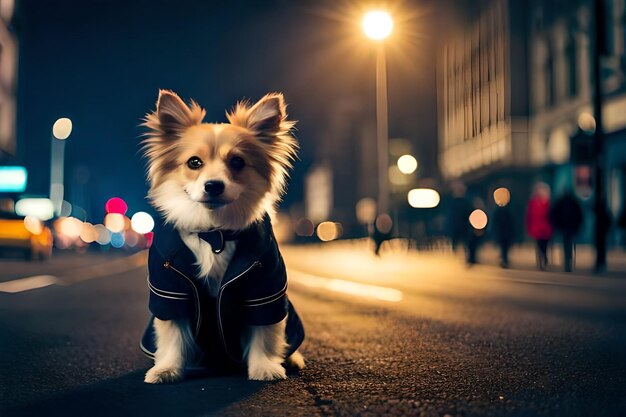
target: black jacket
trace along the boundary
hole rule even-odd
[[[269,216],[265,215],[261,221],[255,223],[238,235],[237,248],[220,283],[216,298],[211,295],[206,280],[197,278],[196,258],[183,242],[178,232],[170,225],[159,224],[155,229],[154,241],[149,251],[148,268],[148,284],[150,291],[149,308],[153,315],[141,341],[141,349],[152,358],[156,350],[155,337],[152,324],[154,317],[164,320],[188,319],[196,342],[208,364],[218,363],[223,359],[232,363],[243,362],[242,336],[247,325],[270,325],[280,322],[287,314],[286,338],[289,346],[287,356],[295,352],[304,339],[304,330],[301,322],[286,294],[287,280],[285,266],[274,236]]]

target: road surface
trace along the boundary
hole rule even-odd
[[[194,378],[175,385],[152,386],[143,383],[143,375],[151,364],[137,346],[148,317],[145,254],[63,255],[47,263],[31,264],[7,260],[0,261],[0,320],[0,416],[107,416],[158,415],[197,416],[353,416],[413,415],[418,416],[626,416],[626,279],[616,274],[604,277],[525,270],[504,271],[490,265],[468,268],[451,255],[390,253],[378,260],[360,246],[330,245],[283,248],[290,275],[290,296],[305,323],[307,336],[303,349],[308,368],[284,381],[273,383],[252,382],[239,375]],[[48,281],[23,280],[48,276]]]

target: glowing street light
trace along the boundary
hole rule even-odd
[[[382,40],[387,38],[391,33],[393,29],[393,21],[391,17],[387,12],[380,10],[375,10],[367,13],[364,17],[362,23],[362,27],[367,37],[373,40]]]
[[[71,119],[67,118],[60,118],[53,124],[53,135],[56,139],[63,140],[67,139],[70,135],[72,131],[72,123]]]
[[[72,121],[68,118],[59,118],[53,125],[51,139],[51,163],[50,186],[50,193],[49,197],[53,204],[55,214],[60,215],[64,194],[64,155],[65,141],[70,135],[72,131]]]
[[[367,13],[362,20],[362,27],[365,34],[368,38],[377,41],[376,84],[377,133],[378,173],[378,214],[386,214],[388,210],[388,181],[387,177],[388,167],[388,135],[387,68],[384,44],[383,40],[387,38],[391,33],[393,29],[393,20],[387,12],[380,10],[374,10]]]

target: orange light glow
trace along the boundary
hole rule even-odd
[[[508,189],[503,187],[496,189],[493,194],[494,201],[498,206],[503,207],[507,205],[510,201],[510,193]]]
[[[393,20],[387,11],[375,10],[367,13],[364,17],[362,23],[362,27],[367,37],[373,40],[382,40],[388,37],[391,33],[393,29]]]
[[[90,223],[83,223],[80,233],[80,237],[83,242],[87,243],[91,243],[95,241],[98,237],[98,232],[94,226]]]
[[[317,235],[320,240],[325,241],[331,241],[336,239],[340,237],[342,233],[342,229],[341,224],[337,223],[330,222],[326,221],[328,222],[323,222],[318,225],[317,230]]]
[[[472,226],[473,227],[478,230],[482,230],[487,226],[488,222],[488,218],[486,214],[483,210],[477,209],[471,213],[469,217],[469,221]]]
[[[64,217],[57,220],[57,230],[62,234],[69,238],[74,239],[79,237],[82,227],[82,222],[76,218],[70,217]]]
[[[107,229],[114,233],[119,233],[125,230],[126,225],[125,216],[119,213],[110,213],[105,216],[104,224]]]

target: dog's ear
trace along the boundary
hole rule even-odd
[[[286,107],[283,95],[280,93],[269,93],[252,106],[249,106],[246,102],[242,103],[238,103],[234,110],[227,114],[228,119],[231,124],[247,128],[256,134],[261,137],[271,137],[286,134],[290,131],[294,124],[293,122],[287,121]]]
[[[152,133],[159,136],[175,138],[180,136],[188,127],[201,123],[205,115],[205,111],[196,103],[192,101],[190,106],[184,103],[177,94],[168,90],[160,90],[155,112],[151,114],[147,115],[145,126],[152,130]]]

